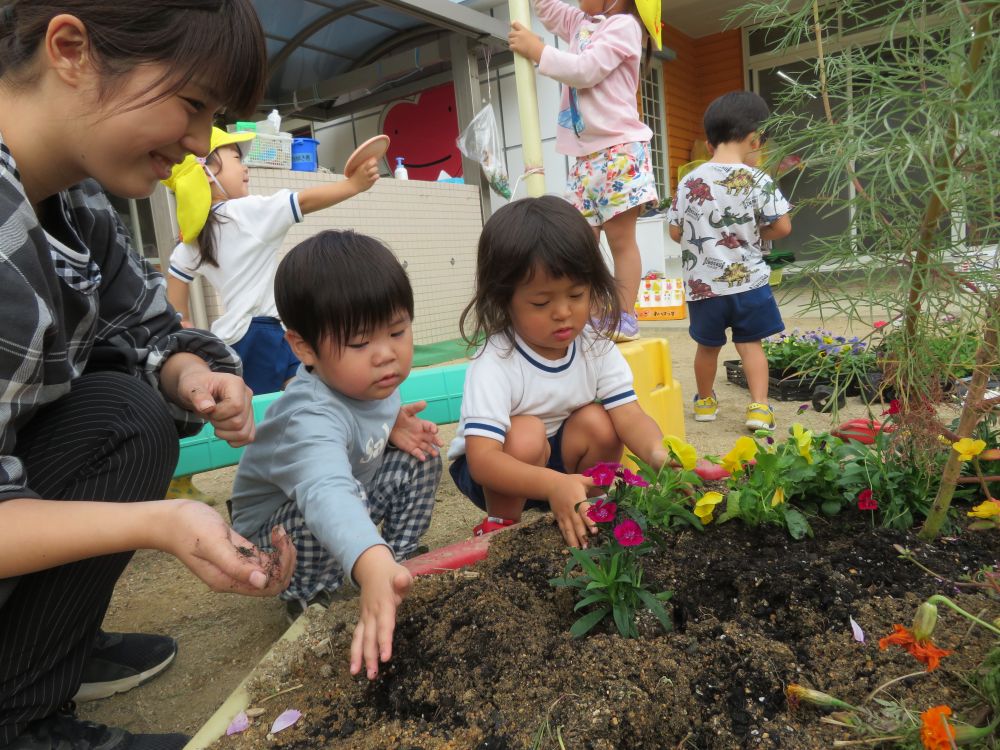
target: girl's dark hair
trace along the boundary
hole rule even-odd
[[[405,270],[392,252],[377,239],[351,231],[330,231],[319,233],[295,246],[279,263],[274,284],[275,300],[279,316],[286,328],[299,334],[312,349],[318,353],[322,339],[329,338],[336,349],[341,350],[353,336],[364,335],[379,327],[390,324],[400,312],[405,311],[413,318],[414,311],[413,292]]]
[[[714,147],[724,143],[742,142],[747,136],[758,130],[770,115],[768,106],[763,98],[755,93],[747,91],[733,91],[720,96],[710,103],[703,117],[703,125],[708,143]]]
[[[103,102],[118,90],[128,73],[140,64],[156,63],[166,66],[163,75],[150,85],[149,92],[165,84],[170,88],[151,100],[138,100],[136,108],[174,94],[197,76],[223,105],[235,115],[246,115],[253,111],[266,83],[266,49],[261,25],[251,0],[12,0],[0,12],[0,75],[9,86],[24,87],[34,84],[41,72],[32,64],[53,17],[65,13],[77,17],[87,28],[91,57],[102,77],[100,97]]]
[[[619,323],[618,306],[615,282],[602,256],[594,231],[574,207],[560,197],[544,196],[514,201],[496,211],[484,226],[479,242],[474,296],[460,317],[460,329],[464,339],[473,347],[494,334],[504,334],[513,345],[510,305],[515,288],[531,279],[539,268],[554,278],[567,278],[589,286],[593,316],[604,334],[610,335]]]
[[[221,231],[221,224],[226,223],[227,220],[218,214],[213,206],[209,211],[205,224],[197,238],[197,243],[199,251],[199,259],[196,267],[200,267],[203,262],[215,267],[219,267],[217,256],[217,245]],[[218,175],[224,167],[223,162],[218,153],[219,148],[210,153],[205,162],[205,168],[212,170],[213,174]],[[229,147],[237,148],[234,144],[223,148]]]

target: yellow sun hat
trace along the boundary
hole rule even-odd
[[[662,49],[662,31],[663,25],[661,17],[661,0],[634,0],[636,8],[651,38],[655,43],[657,50]]]
[[[170,177],[161,182],[174,192],[176,200],[176,210],[181,242],[191,243],[195,241],[206,223],[211,206],[211,187],[204,166],[205,160],[189,153],[182,162],[173,167]],[[249,141],[256,137],[256,133],[248,131],[229,133],[213,126],[211,134],[209,154],[224,146],[235,144],[240,151],[241,157],[245,159],[249,146]]]

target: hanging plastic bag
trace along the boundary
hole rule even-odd
[[[506,166],[504,160],[499,132],[492,104],[487,103],[475,116],[457,140],[457,145],[464,156],[479,162],[492,189],[506,199],[512,198]]]

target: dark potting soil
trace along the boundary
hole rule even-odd
[[[654,591],[673,590],[668,606],[675,628],[665,634],[651,616],[642,617],[642,637],[631,641],[618,637],[609,621],[581,640],[569,636],[575,600],[568,589],[553,589],[546,581],[561,574],[567,557],[551,518],[497,535],[488,559],[467,573],[420,579],[400,610],[392,658],[374,682],[349,676],[346,666],[354,613],[342,610],[327,613],[298,650],[285,674],[254,687],[256,701],[287,686],[304,686],[263,704],[267,710],[245,733],[221,739],[219,748],[308,748],[504,750],[548,748],[603,750],[735,750],[745,748],[826,749],[837,739],[859,738],[818,721],[822,714],[807,706],[790,712],[783,690],[790,682],[825,691],[856,705],[875,706],[869,694],[892,678],[914,675],[879,692],[877,698],[899,700],[917,713],[945,702],[966,720],[974,699],[959,675],[980,663],[994,639],[942,607],[934,643],[957,651],[931,674],[902,649],[879,650],[877,641],[899,623],[909,626],[918,603],[939,592],[988,620],[1000,615],[1000,600],[972,589],[961,590],[900,558],[893,544],[907,545],[922,564],[947,580],[961,581],[998,560],[996,535],[970,533],[924,545],[911,535],[869,528],[859,515],[816,527],[816,538],[795,542],[778,528],[749,529],[738,523],[672,535],[666,555],[644,557],[646,579]],[[292,706],[304,714],[295,726],[269,738],[266,734],[275,715]],[[865,630],[863,644],[851,637],[850,616]]]

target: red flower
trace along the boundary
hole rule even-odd
[[[636,546],[643,543],[644,537],[641,529],[635,521],[631,519],[627,519],[615,527],[613,532],[616,539],[621,546],[625,547]]]
[[[900,401],[897,399],[892,399],[889,404],[889,408],[882,412],[882,416],[889,415],[895,415],[901,413]]]
[[[858,501],[858,509],[864,511],[872,510],[877,510],[879,506],[877,499],[874,498],[871,488],[860,491],[857,497]]]
[[[955,734],[954,730],[948,722],[947,717],[952,714],[952,710],[946,705],[940,705],[930,708],[921,714],[921,723],[920,738],[925,750],[951,750],[955,747],[954,742]]]
[[[887,323],[889,322],[880,320],[881,321],[875,321],[872,326],[876,329],[880,329],[889,324]]]
[[[589,519],[597,523],[605,523],[612,522],[616,515],[617,507],[614,502],[610,502],[605,498],[601,498],[588,509],[586,513]]]
[[[624,468],[621,468],[620,471],[622,480],[629,486],[648,487],[649,483],[639,476]]]
[[[608,486],[612,484],[616,477],[616,472],[622,467],[617,463],[602,462],[594,465],[582,472],[583,476],[590,477],[596,486]]]
[[[942,657],[950,655],[952,651],[938,648],[928,639],[917,641],[911,632],[900,624],[893,624],[894,632],[879,640],[879,647],[884,650],[890,645],[897,645],[905,649],[917,659],[926,665],[929,673],[938,667]]]

